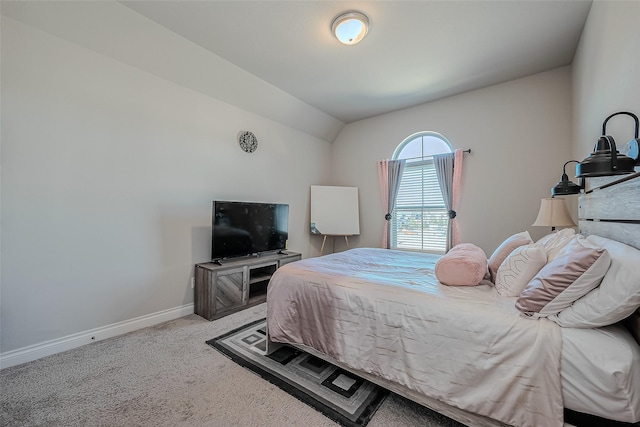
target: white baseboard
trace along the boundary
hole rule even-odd
[[[82,346],[90,343],[99,341],[178,318],[194,313],[194,303],[161,311],[105,326],[32,345],[0,354],[0,369],[24,363]]]

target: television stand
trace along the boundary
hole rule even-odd
[[[227,263],[256,258],[262,256],[258,253],[254,253],[248,255],[225,258],[221,258],[215,259],[211,262],[218,265],[220,265],[229,264]],[[278,254],[283,253],[281,254],[286,254],[286,252],[280,251],[279,250]],[[273,255],[273,252],[268,253]]]
[[[301,259],[301,254],[282,250],[283,253],[274,253],[263,255],[216,260],[212,262],[196,264],[195,269],[195,313],[208,320],[213,320],[260,303],[266,301],[266,293],[269,280],[275,271],[284,265]]]

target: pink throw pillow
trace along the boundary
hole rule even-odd
[[[513,250],[521,246],[533,243],[532,239],[527,231],[523,231],[523,232],[515,234],[506,239],[492,254],[488,261],[488,267],[491,277],[491,281],[495,283],[498,270],[501,264]]]
[[[435,275],[442,284],[452,286],[474,286],[479,284],[485,276],[487,269],[487,260],[486,255],[482,249],[475,245],[470,243],[462,243],[457,245],[439,259],[435,265]]]

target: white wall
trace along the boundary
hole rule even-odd
[[[592,152],[594,144],[602,132],[602,122],[611,114],[621,111],[629,111],[640,116],[640,28],[637,21],[640,14],[640,1],[594,1],[573,63],[573,158],[580,160],[585,158]],[[607,124],[607,134],[613,136],[617,145],[621,145],[633,138],[634,122],[630,116],[621,115],[611,119]]]
[[[3,15],[99,53],[219,100],[327,141],[333,141],[344,123],[313,107],[204,48],[158,24],[117,1],[6,1],[0,3],[0,10]]]
[[[1,313],[0,348],[2,353],[191,303],[194,299],[190,283],[194,263],[209,260],[211,200],[226,199],[290,203],[290,249],[307,254],[315,249],[309,239],[309,185],[328,181],[330,164],[330,143],[220,101],[3,16],[2,23],[2,158]],[[249,129],[257,135],[260,145],[254,154],[243,153],[236,142],[237,133]]]
[[[384,214],[378,187],[376,161],[391,157],[395,149],[407,136],[420,131],[436,131],[447,137],[455,148],[471,148],[472,152],[465,155],[462,196],[458,216],[461,241],[476,243],[489,255],[509,235],[527,229],[535,239],[550,230],[530,226],[536,218],[541,198],[550,197],[550,189],[560,179],[564,162],[570,158],[571,124],[571,94],[570,67],[562,68],[369,119],[349,124],[341,132],[332,147],[332,165],[334,184],[358,186],[360,194],[361,236],[351,239],[358,246],[379,246],[382,231]]]

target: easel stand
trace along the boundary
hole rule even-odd
[[[328,235],[324,235],[320,253],[321,256],[323,253],[324,248]],[[349,248],[348,234],[343,236],[344,237],[346,244],[347,248]],[[332,237],[335,237],[333,234]]]

